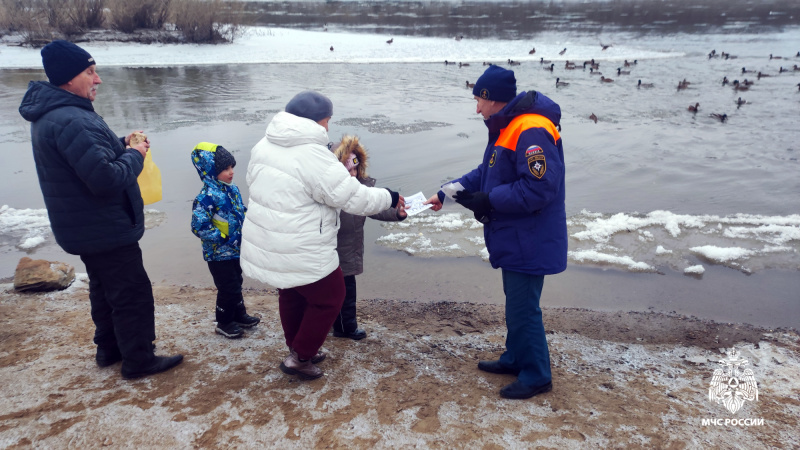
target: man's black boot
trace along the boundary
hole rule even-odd
[[[518,380],[506,386],[501,389],[500,392],[501,397],[509,399],[527,399],[540,394],[552,391],[552,382],[549,382],[541,386],[532,387],[528,386]]]
[[[179,354],[172,356],[165,357],[163,356],[154,356],[153,360],[147,366],[132,368],[126,367],[125,363],[123,362],[121,373],[124,378],[129,379],[138,378],[164,372],[176,366],[181,363],[183,359],[183,355]]]
[[[504,374],[519,375],[520,371],[519,369],[508,367],[503,365],[498,361],[479,361],[478,366],[479,370],[491,373],[500,374]]]
[[[96,354],[96,362],[99,367],[106,367],[114,364],[118,362],[122,361],[122,355],[117,347],[98,347]]]

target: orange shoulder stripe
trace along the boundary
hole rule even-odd
[[[500,135],[495,144],[497,146],[501,146],[510,150],[515,151],[520,134],[524,131],[531,128],[542,128],[553,136],[554,142],[556,142],[560,139],[560,135],[555,125],[548,119],[542,115],[534,114],[525,114],[517,117],[512,120],[507,127],[501,130]]]

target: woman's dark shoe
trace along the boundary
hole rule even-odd
[[[509,399],[527,399],[540,394],[552,391],[552,382],[548,382],[547,384],[536,387],[529,387],[518,380],[506,386],[501,389],[500,392],[501,397]]]
[[[520,370],[515,368],[511,368],[503,365],[498,361],[479,361],[478,366],[479,370],[491,373],[500,374],[504,374],[519,375]]]
[[[167,357],[159,356],[155,356],[152,362],[148,365],[144,367],[134,368],[127,368],[124,361],[121,370],[122,376],[127,379],[133,379],[160,373],[168,370],[176,366],[181,363],[183,359],[183,355],[180,354]]]
[[[236,322],[231,322],[226,324],[221,324],[217,323],[215,330],[216,333],[224,336],[230,339],[240,338],[244,333],[243,331]]]
[[[300,361],[295,352],[290,354],[280,365],[280,369],[285,373],[291,375],[296,375],[300,378],[306,380],[313,380],[321,377],[324,373],[310,361]]]
[[[367,334],[363,329],[357,328],[351,332],[338,331],[334,330],[333,333],[333,337],[347,338],[355,340],[360,340],[366,338]]]
[[[96,362],[99,367],[106,367],[114,364],[118,362],[122,361],[122,356],[118,348],[115,347],[111,348],[102,348],[98,347],[96,355]]]
[[[245,313],[236,317],[233,322],[240,327],[245,328],[250,328],[255,326],[259,324],[261,320],[261,318],[255,316],[251,316]]]

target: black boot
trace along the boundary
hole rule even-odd
[[[236,322],[231,322],[223,324],[218,322],[214,332],[230,339],[234,339],[242,337],[244,333],[243,331]]]
[[[360,340],[366,338],[367,334],[364,330],[360,328],[356,328],[353,332],[342,332],[334,330],[333,333],[334,337],[347,338],[354,340]]]
[[[242,299],[236,307],[236,311],[235,316],[233,322],[239,326],[243,328],[250,328],[255,326],[259,324],[261,320],[260,317],[252,316],[248,315]]]
[[[103,368],[114,364],[118,362],[122,361],[122,354],[116,346],[112,347],[100,347],[98,346],[96,354],[96,362],[99,367]]]
[[[123,363],[121,371],[123,377],[127,379],[133,379],[160,373],[168,370],[176,366],[181,363],[183,359],[183,355],[180,354],[168,357],[158,356],[154,356],[153,360],[148,364],[140,367],[127,367],[124,361]]]

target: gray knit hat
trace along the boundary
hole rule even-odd
[[[287,104],[285,110],[286,112],[294,115],[312,120],[316,122],[332,116],[333,108],[331,100],[325,96],[315,91],[307,90],[295,95]]]

